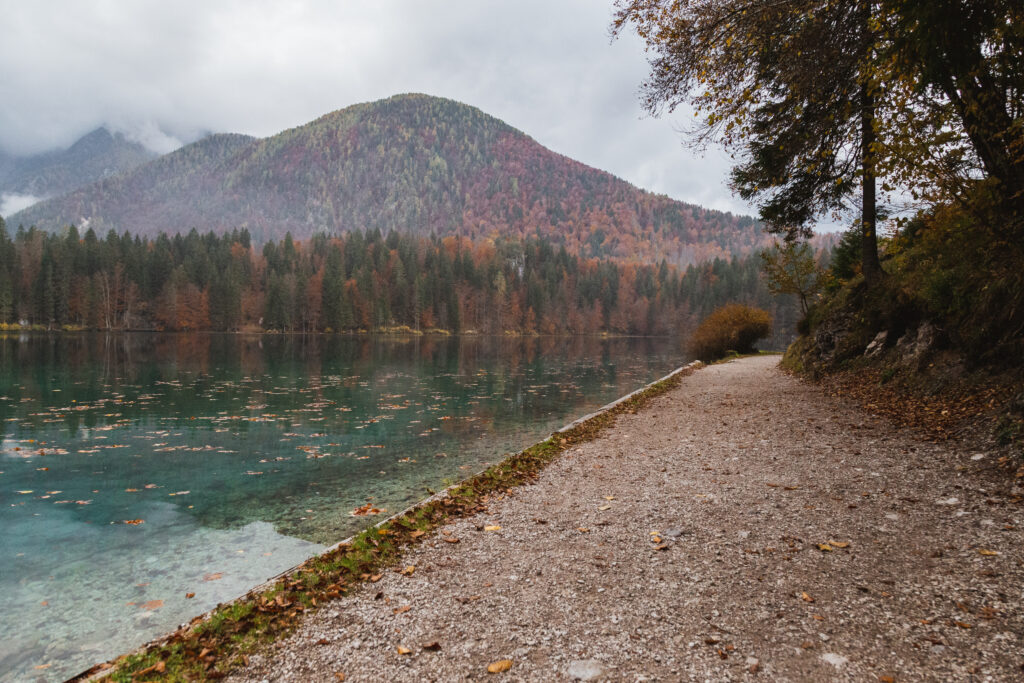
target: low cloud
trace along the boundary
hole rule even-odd
[[[0,216],[6,218],[40,201],[45,198],[27,194],[9,193],[3,193],[0,197]]]

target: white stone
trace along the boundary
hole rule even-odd
[[[849,662],[848,657],[833,653],[824,653],[821,657],[822,660],[838,668],[842,667]]]
[[[600,677],[604,672],[604,668],[599,661],[592,659],[586,660],[577,660],[570,663],[567,669],[567,675],[575,680],[588,681],[594,680]]]

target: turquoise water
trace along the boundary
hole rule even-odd
[[[392,513],[542,438],[561,425],[670,371],[685,362],[676,341],[643,339],[545,338],[381,338],[139,334],[135,335],[0,336],[0,606],[0,681],[59,680],[153,638],[301,561],[376,520],[350,514],[366,502]]]

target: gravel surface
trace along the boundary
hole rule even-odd
[[[1024,516],[1012,482],[995,468],[994,453],[958,445],[929,443],[780,372],[777,357],[757,357],[704,368],[637,414],[622,416],[600,439],[572,448],[542,473],[539,481],[491,504],[487,513],[451,524],[410,552],[396,572],[309,615],[299,630],[231,676],[234,681],[340,681],[345,681],[556,680],[907,680],[1008,681],[1024,678],[1023,554]],[[506,658],[512,666],[502,673],[488,673],[488,666]]]

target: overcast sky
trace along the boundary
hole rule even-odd
[[[236,132],[265,137],[345,106],[405,92],[422,92],[467,102],[515,126],[553,150],[615,174],[639,186],[682,200],[737,213],[754,212],[724,186],[729,162],[716,148],[700,156],[683,145],[684,114],[654,120],[642,111],[636,94],[648,68],[640,40],[631,35],[610,42],[611,0],[431,0],[304,1],[224,0],[44,0],[0,0],[0,149],[23,155],[66,145],[101,124],[125,132],[159,151],[169,151],[204,132]]]

